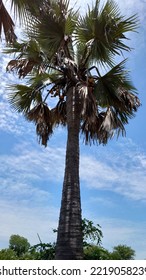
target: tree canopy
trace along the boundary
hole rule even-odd
[[[76,84],[76,90],[80,96],[81,110],[81,123],[80,130],[84,136],[85,143],[97,142],[104,144],[115,134],[120,134],[125,135],[125,130],[124,125],[128,123],[129,119],[134,116],[140,104],[138,97],[134,94],[137,92],[130,79],[128,72],[125,68],[126,59],[115,65],[115,57],[120,56],[123,51],[131,51],[130,47],[126,43],[127,38],[126,33],[130,31],[135,31],[137,27],[137,19],[135,15],[125,19],[120,13],[118,6],[114,1],[108,0],[101,9],[99,7],[100,1],[96,0],[90,9],[88,5],[87,13],[83,15],[69,6],[69,1],[65,0],[56,1],[52,0],[48,1],[27,1],[13,0],[12,5],[16,16],[20,19],[21,23],[25,29],[25,35],[27,39],[20,43],[16,39],[10,47],[6,49],[6,53],[14,53],[16,58],[8,62],[7,71],[16,72],[20,78],[27,78],[27,84],[14,84],[10,89],[9,100],[14,109],[19,112],[23,112],[26,118],[36,124],[36,131],[41,143],[46,146],[49,139],[53,132],[54,128],[60,124],[67,125],[66,108],[66,93],[71,84]],[[50,110],[49,103],[49,97],[57,97],[57,105]],[[102,66],[109,70],[102,74],[101,69]]]
[[[30,245],[27,239],[21,236],[17,235],[11,235],[9,242],[9,249],[13,250],[16,254],[19,258],[20,257],[27,252],[30,247]]]

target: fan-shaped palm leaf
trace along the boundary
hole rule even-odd
[[[42,49],[46,52],[49,59],[50,60],[53,58],[56,53],[59,53],[59,50],[64,51],[65,56],[71,59],[72,59],[73,55],[73,49],[71,37],[70,37],[75,29],[77,17],[77,12],[74,12],[71,8],[70,10],[68,9],[69,3],[69,1],[68,1],[63,0],[58,2],[54,1],[50,1],[50,3],[47,10],[43,12],[43,16],[39,17],[37,21],[35,21],[29,25],[28,30],[28,35],[32,38],[36,38],[40,45]]]
[[[109,138],[110,138],[116,133],[118,137],[120,133],[125,136],[125,130],[124,125],[128,124],[129,118],[133,117],[134,114],[137,110],[140,105],[140,102],[138,98],[134,93],[136,93],[136,89],[132,84],[129,77],[128,72],[124,68],[125,64],[125,60],[120,63],[114,67],[107,73],[101,77],[97,68],[98,76],[91,77],[88,81],[86,85],[80,89],[81,94],[84,90],[84,100],[83,107],[85,114],[83,114],[83,123],[81,127],[81,132],[85,135],[85,139],[86,143],[93,141],[100,143],[106,144]],[[90,100],[92,105],[90,107]]]
[[[32,1],[26,0],[11,0],[11,9],[12,7],[14,11],[14,15],[17,19],[18,17],[20,22],[21,23],[25,24],[26,27],[30,22],[31,21],[39,16],[40,16],[40,12],[43,6],[44,0],[30,0]]]
[[[35,104],[40,103],[42,100],[41,94],[39,90],[38,91],[33,88],[29,86],[16,84],[17,85],[12,85],[8,87],[9,93],[8,99],[13,109],[17,111],[18,112],[23,112],[25,115],[33,106],[34,108]]]
[[[111,69],[108,73],[103,76],[98,77],[98,79],[95,85],[94,89],[94,93],[96,97],[98,103],[101,107],[105,107],[112,106],[117,110],[121,112],[124,112],[132,116],[133,112],[136,111],[137,107],[140,105],[137,98],[134,93],[136,93],[136,89],[135,88],[132,84],[130,80],[129,76],[127,72],[124,68],[125,63],[125,59],[124,61],[120,63]]]
[[[85,49],[88,48],[88,52],[90,53],[90,62],[95,62],[95,63],[99,62],[108,64],[112,66],[113,60],[113,55],[120,54],[121,50],[131,50],[128,46],[123,43],[123,40],[127,38],[123,35],[128,31],[134,31],[137,26],[137,20],[135,15],[129,18],[125,19],[120,15],[118,7],[116,3],[110,0],[109,0],[101,10],[99,10],[99,1],[97,0],[94,7],[92,9],[88,8],[88,12],[85,16],[80,17],[78,25],[76,31],[76,41],[83,44]]]

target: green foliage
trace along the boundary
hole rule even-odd
[[[11,86],[11,92],[8,99],[10,100],[10,103],[14,110],[25,113],[31,110],[30,109],[31,104],[36,105],[38,102],[38,105],[40,100],[41,102],[41,96],[38,91],[37,94],[34,92],[32,88],[25,85],[16,84],[16,85]],[[15,91],[15,96],[13,92],[13,91]],[[34,95],[35,93],[35,97],[34,99]]]
[[[83,249],[84,260],[130,260],[134,259],[135,251],[129,246],[123,245],[119,245],[114,247],[112,252],[109,252],[108,250],[101,246],[101,242],[103,237],[103,232],[102,234],[101,226],[98,224],[95,226],[93,222],[89,220],[84,218],[82,221],[82,228],[84,244]],[[13,260],[17,259],[22,260],[51,260],[55,259],[55,251],[56,243],[41,243],[41,239],[39,244],[31,246],[30,245],[27,239],[21,236],[17,235],[11,235],[9,242],[9,249],[4,249],[0,250],[0,260]],[[57,232],[57,229],[52,231]]]
[[[113,252],[111,254],[111,259],[116,260],[133,260],[135,255],[135,251],[129,246],[123,245],[120,245],[116,246],[113,248]]]
[[[103,247],[90,244],[87,245],[89,246],[84,247],[84,259],[87,260],[109,260],[111,259],[110,254],[110,252],[104,248]]]
[[[17,254],[16,253],[13,249],[4,249],[0,250],[0,260],[17,260],[18,258]]]
[[[53,260],[55,257],[55,248],[56,244],[54,242],[53,244],[49,243],[40,243],[35,245],[30,248],[30,253],[33,257],[33,259],[38,260]]]
[[[30,245],[27,239],[21,236],[17,235],[11,235],[9,242],[9,249],[13,250],[16,253],[17,257],[21,257],[22,256],[27,252],[28,252],[28,250],[30,246]]]
[[[90,239],[90,242],[94,242],[98,245],[102,244],[101,243],[101,239],[103,238],[102,229],[101,231],[101,226],[98,224],[95,226],[92,221],[89,220],[84,218],[82,221],[82,225],[83,239],[84,246],[86,246],[88,244],[87,241],[89,242]]]
[[[83,44],[85,49],[87,45],[90,53],[90,57],[91,63],[95,63],[99,62],[103,64],[105,63],[109,65],[113,65],[113,57],[115,54],[121,55],[121,50],[127,51],[131,49],[121,41],[127,38],[123,35],[128,31],[134,31],[137,26],[137,20],[135,16],[125,19],[120,13],[117,3],[113,1],[109,0],[104,5],[100,11],[99,7],[100,1],[96,0],[91,9],[88,5],[88,10],[85,16],[82,16],[79,18],[76,32],[76,39],[78,43]]]

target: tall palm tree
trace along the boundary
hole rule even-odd
[[[8,63],[7,67],[7,71],[12,71],[17,73],[20,78],[26,78],[26,84],[15,84],[9,88],[9,100],[14,109],[23,113],[27,120],[34,122],[36,126],[36,132],[41,144],[47,146],[47,142],[55,129],[58,125],[66,126],[68,134],[67,138],[66,159],[62,198],[58,230],[56,253],[56,259],[82,259],[83,253],[81,222],[80,184],[79,177],[79,136],[82,132],[86,144],[91,143],[107,144],[108,140],[112,138],[114,134],[118,135],[125,135],[125,129],[124,127],[135,114],[140,104],[135,87],[133,86],[128,73],[125,69],[126,60],[116,64],[116,56],[120,57],[123,52],[130,51],[130,47],[125,44],[127,38],[125,34],[130,31],[135,31],[137,27],[137,19],[135,15],[128,18],[122,16],[116,3],[111,0],[107,0],[104,6],[100,7],[100,1],[96,0],[94,4],[90,7],[88,5],[87,13],[83,15],[69,6],[69,0],[11,0],[16,16],[18,15],[21,20],[21,24],[25,27],[25,35],[27,39],[19,43],[16,41],[6,49],[6,53],[15,53],[15,58]],[[49,108],[49,103],[50,97],[58,99],[55,108]]]

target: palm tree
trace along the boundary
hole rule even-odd
[[[116,3],[111,0],[107,0],[104,6],[100,8],[100,1],[96,0],[94,4],[90,7],[88,5],[87,13],[83,15],[71,8],[68,0],[11,0],[15,15],[20,17],[21,23],[25,28],[25,40],[21,42],[14,41],[6,50],[6,53],[15,53],[15,58],[8,63],[7,67],[7,71],[12,71],[17,73],[20,78],[26,78],[26,84],[15,84],[9,87],[9,100],[13,108],[17,111],[23,113],[27,120],[35,123],[38,137],[41,144],[47,146],[47,143],[55,128],[59,125],[66,126],[68,135],[67,141],[65,171],[58,231],[56,251],[56,259],[83,259],[83,248],[81,224],[81,211],[80,192],[79,169],[79,136],[82,132],[86,144],[91,143],[107,144],[108,140],[112,138],[114,134],[118,135],[125,135],[125,129],[124,127],[135,114],[140,104],[135,87],[133,86],[128,73],[125,67],[126,60],[115,63],[117,55],[120,57],[123,52],[130,51],[130,47],[125,44],[126,38],[125,34],[130,31],[135,31],[137,27],[137,20],[136,15],[126,18],[121,15]],[[50,97],[57,99],[57,103],[54,108],[49,108],[49,103]]]

